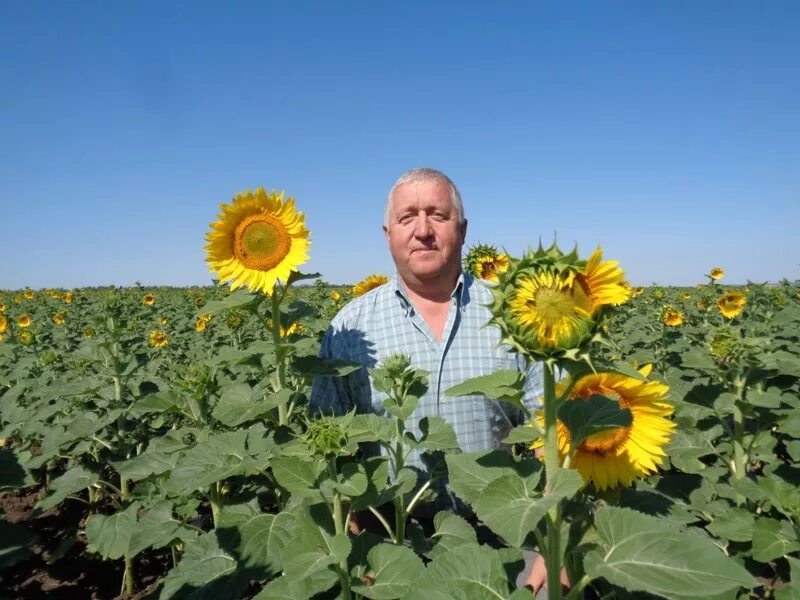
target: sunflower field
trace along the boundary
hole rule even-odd
[[[7,290],[0,292],[0,597],[344,599],[531,599],[519,576],[540,553],[550,598],[800,599],[800,285],[796,282],[727,286],[723,268],[712,268],[695,288],[630,287],[618,263],[604,259],[599,249],[587,256],[542,246],[516,257],[485,243],[469,249],[463,265],[492,288],[491,322],[513,350],[545,367],[541,409],[531,412],[522,401],[524,378],[518,371],[500,371],[463,382],[446,392],[453,397],[476,394],[514,406],[528,418],[508,433],[507,448],[464,454],[452,426],[439,417],[414,418],[415,408],[430,383],[411,356],[395,355],[369,372],[374,386],[387,394],[381,414],[313,415],[307,409],[314,377],[346,377],[363,366],[319,357],[320,342],[332,318],[348,301],[387,281],[376,273],[353,285],[335,286],[300,270],[312,251],[303,216],[292,199],[260,189],[237,195],[209,227],[205,257],[220,285],[212,287]],[[438,510],[429,522],[416,517],[447,485],[461,509]],[[355,514],[372,515],[376,528],[352,528]],[[423,453],[426,471],[405,464],[411,452]],[[380,454],[364,453],[367,445],[384,449]]]

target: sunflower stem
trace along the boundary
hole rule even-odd
[[[545,451],[546,495],[560,466],[559,459],[557,429],[557,400],[555,390],[555,377],[554,368],[551,363],[545,363],[544,376]],[[559,502],[548,511],[547,528],[547,547],[544,555],[547,572],[548,599],[561,599],[561,590],[560,575],[562,567],[560,544],[561,514]]]
[[[741,479],[745,477],[747,459],[744,447],[744,417],[742,407],[745,391],[745,378],[737,378],[735,383],[737,398],[733,407],[733,446],[734,450],[733,477],[736,479]],[[745,502],[745,498],[741,495],[737,494],[737,504],[741,505]]]
[[[280,348],[281,342],[281,328],[280,305],[282,296],[279,297],[277,290],[273,290],[271,296],[271,308],[272,334],[275,351],[279,388],[276,392],[286,388],[286,367],[285,363],[286,359],[285,353],[281,352]],[[289,419],[289,414],[288,407],[285,403],[281,403],[278,407],[279,425],[288,425]]]

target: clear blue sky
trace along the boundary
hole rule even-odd
[[[209,223],[236,192],[261,185],[294,195],[312,233],[311,261],[303,269],[320,271],[328,282],[352,282],[371,272],[393,272],[381,231],[384,197],[397,175],[414,166],[434,166],[447,172],[461,188],[469,221],[468,243],[490,242],[517,253],[541,237],[548,243],[555,233],[565,247],[577,242],[586,256],[598,243],[623,266],[633,284],[695,284],[715,265],[726,267],[726,283],[800,278],[800,2],[749,2],[453,2],[75,2],[11,0],[0,3],[0,288],[146,284],[209,284],[202,248]]]

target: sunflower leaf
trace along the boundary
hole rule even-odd
[[[302,273],[298,271],[292,271],[289,276],[286,283],[287,287],[292,284],[298,281],[321,278],[321,273]]]
[[[769,518],[763,518],[756,521],[753,531],[753,558],[757,561],[766,563],[800,550],[800,540],[789,521],[780,521]]]
[[[373,575],[369,584],[353,586],[353,591],[362,596],[373,599],[390,599],[403,597],[407,592],[411,591],[419,577],[424,573],[425,567],[420,557],[415,554],[411,549],[393,544],[382,543],[374,547],[369,551],[368,560]]]
[[[576,400],[564,402],[558,409],[558,419],[569,429],[571,446],[577,447],[590,436],[602,432],[630,426],[632,422],[632,415],[630,410],[626,408],[620,408],[618,402],[601,395],[593,395],[585,400]]]
[[[523,374],[513,369],[497,370],[487,375],[480,376],[469,379],[449,388],[444,392],[448,396],[458,396],[479,394],[491,399],[509,402],[528,415],[529,411],[522,401],[525,381]]]
[[[204,315],[209,314],[213,314],[229,310],[243,308],[261,301],[266,297],[260,294],[252,294],[240,289],[232,293],[228,296],[221,300],[209,302],[199,310],[199,314]]]
[[[742,566],[722,552],[711,540],[696,533],[684,530],[676,523],[663,518],[649,516],[627,508],[603,507],[598,510],[595,520],[600,546],[586,555],[584,565],[587,575],[593,579],[603,577],[611,583],[633,592],[642,591],[668,598],[681,600],[691,597],[710,597],[726,591],[741,588],[751,589],[758,583]]]
[[[293,367],[304,375],[309,377],[318,376],[346,376],[356,371],[363,366],[359,363],[308,355],[306,356],[296,356],[293,360]]]

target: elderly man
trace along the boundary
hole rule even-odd
[[[491,315],[487,306],[492,300],[490,291],[485,284],[462,271],[462,249],[468,227],[460,194],[454,183],[442,172],[425,167],[406,172],[395,182],[388,195],[383,229],[396,269],[396,278],[349,303],[335,317],[323,340],[321,352],[323,356],[357,362],[372,368],[391,355],[400,352],[410,355],[413,366],[430,372],[428,390],[407,422],[410,430],[424,416],[440,416],[453,426],[461,449],[467,452],[500,447],[509,430],[520,421],[520,413],[508,405],[479,395],[452,397],[445,396],[446,389],[467,379],[502,369],[521,369],[527,374],[526,402],[533,405],[542,391],[541,364],[525,365],[524,360],[500,342],[500,329],[487,325]],[[355,408],[360,412],[381,412],[385,395],[372,387],[367,368],[342,378],[319,377],[315,380],[311,400],[311,412],[342,414]],[[411,455],[409,465],[421,466],[419,457]],[[531,580],[536,590],[542,582]]]

